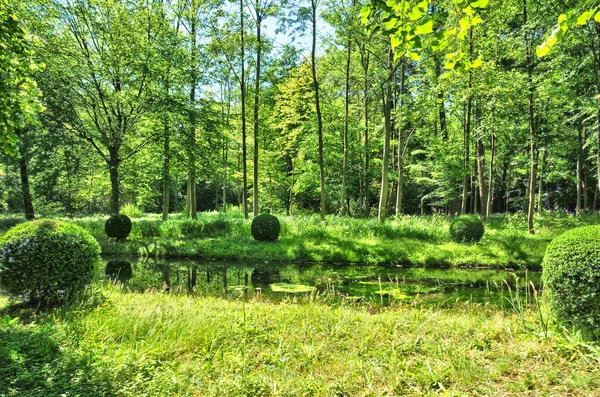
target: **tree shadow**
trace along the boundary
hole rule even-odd
[[[60,346],[56,339],[54,326],[46,325],[26,326],[10,323],[9,316],[0,319],[0,396],[25,396],[29,397],[38,396],[42,397],[49,396],[74,395],[95,397],[116,395],[110,379],[105,375],[99,372],[98,367],[94,365],[91,355],[77,357]]]

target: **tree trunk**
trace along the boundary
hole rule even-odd
[[[537,166],[536,161],[536,138],[534,121],[534,93],[533,72],[533,68],[531,56],[531,49],[529,35],[526,29],[528,23],[527,12],[527,0],[523,0],[523,18],[525,31],[524,34],[524,38],[526,54],[526,64],[528,79],[528,96],[529,118],[530,159],[530,167],[528,203],[528,228],[529,234],[534,234],[534,212],[535,192],[536,170]]]
[[[401,215],[402,211],[403,185],[404,149],[405,143],[403,139],[403,130],[404,126],[401,121],[404,108],[404,100],[406,73],[405,68],[406,70],[405,62],[402,62],[401,68],[400,95],[400,116],[397,123],[398,127],[397,163],[397,170],[398,178],[396,196],[396,207],[395,216],[398,217]]]
[[[466,121],[464,131],[464,159],[463,170],[464,174],[463,179],[463,194],[461,208],[461,215],[466,213],[468,196],[468,184],[470,180],[470,171],[469,163],[470,145],[471,123],[472,101],[472,82],[473,78],[472,74],[472,70],[469,70],[468,89],[468,94],[466,114]],[[472,61],[473,45],[473,34],[472,27],[469,31],[469,60]]]
[[[488,219],[492,213],[493,193],[493,179],[494,169],[495,147],[495,135],[492,130],[490,141],[490,152],[489,173],[488,190],[486,208],[486,219]]]
[[[315,93],[315,101],[318,126],[318,143],[319,159],[320,181],[320,216],[323,221],[325,218],[325,212],[326,208],[325,193],[324,162],[323,149],[323,127],[319,93],[319,88],[316,71],[316,30],[317,10],[318,0],[311,0],[312,12],[312,41],[311,58],[313,82]]]
[[[348,157],[348,139],[349,117],[349,85],[351,57],[351,41],[348,37],[347,47],[346,62],[345,85],[345,117],[344,121],[343,154],[343,171],[341,201],[341,214],[342,216],[346,215],[347,210],[346,201],[347,177]]]
[[[169,120],[168,112],[165,112],[164,125],[164,134],[163,157],[163,195],[162,218],[163,221],[167,220],[169,212],[170,188],[170,143]],[[169,83],[167,78],[166,89],[167,97],[169,94]]]
[[[247,181],[247,153],[246,130],[246,112],[245,108],[246,98],[245,73],[245,46],[244,35],[243,0],[240,0],[240,22],[241,26],[240,30],[241,40],[241,77],[240,81],[241,99],[241,110],[242,132],[242,168],[243,180],[242,199],[242,203],[244,218],[248,220],[248,211],[247,196],[248,192]]]
[[[258,145],[259,141],[259,106],[260,84],[261,60],[262,43],[261,38],[261,33],[262,17],[260,7],[260,1],[256,0],[255,5],[255,9],[257,22],[256,29],[257,46],[256,63],[255,85],[253,117],[254,136],[253,171],[253,215],[256,216],[259,214],[258,198],[258,175],[259,153],[259,149]]]
[[[479,189],[480,205],[480,212],[483,219],[487,219],[487,200],[488,190],[485,184],[485,148],[482,133],[479,133],[477,136],[476,146],[477,156],[477,172]],[[478,116],[480,110],[477,110]]]
[[[439,86],[439,78],[441,74],[441,62],[437,56],[434,56],[435,68],[435,72],[437,88],[438,114],[439,121],[440,127],[440,133],[442,140],[446,141],[448,140],[448,136],[446,124],[446,115],[445,106],[444,93],[443,89]]]
[[[366,53],[366,56],[362,56],[362,60],[364,75],[364,113],[365,127],[364,131],[365,137],[365,166],[363,178],[365,207],[364,208],[364,216],[367,217],[370,215],[369,192],[370,194],[369,161],[369,120],[368,103],[369,105],[368,97],[369,85],[368,74],[370,53]]]
[[[388,170],[390,146],[390,139],[392,126],[391,123],[392,103],[393,101],[391,83],[391,75],[385,83],[386,85],[384,90],[382,86],[382,93],[384,116],[385,121],[384,140],[383,154],[382,175],[380,197],[378,211],[378,222],[384,222],[386,218],[387,200],[389,186],[388,179]],[[393,53],[390,48],[388,55],[388,69],[392,71]]]
[[[576,178],[576,195],[577,193],[576,202],[576,216],[580,217],[581,213],[581,209],[582,183],[582,146],[583,145],[582,140],[582,125],[577,125],[578,138],[577,155]]]
[[[24,203],[25,217],[26,219],[31,220],[35,218],[34,210],[32,202],[29,179],[28,175],[27,162],[23,154],[19,159],[19,164],[21,181],[21,185]]]
[[[191,36],[191,72],[190,76],[191,80],[190,95],[190,116],[189,149],[189,159],[188,182],[187,186],[188,194],[188,200],[187,213],[193,220],[197,219],[196,188],[196,166],[195,162],[196,132],[196,115],[195,106],[196,102],[197,72],[197,45],[196,28],[197,23],[196,19],[195,8],[193,8],[192,13],[190,34]]]
[[[540,212],[542,211],[543,203],[542,204],[543,196],[543,185],[544,187],[543,179],[544,175],[543,173],[547,155],[547,151],[545,149],[542,153],[542,157],[540,165],[540,170],[538,178],[539,180],[538,192],[537,203],[537,211]]]
[[[111,201],[110,210],[111,214],[119,214],[120,210],[120,190],[119,165],[120,161],[118,157],[119,148],[111,147],[109,150],[109,156],[110,156],[108,164],[110,178],[111,184]]]

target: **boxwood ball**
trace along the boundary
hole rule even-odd
[[[0,238],[1,255],[0,260],[0,285],[5,291],[14,296],[28,297],[30,301],[43,303],[59,301],[82,289],[93,277],[95,263],[100,259],[100,247],[96,240],[85,230],[75,225],[69,223],[50,220],[38,220],[17,225]]]
[[[270,214],[266,213],[256,216],[253,220],[251,226],[251,233],[254,239],[259,241],[272,242],[277,240],[279,236],[280,230],[280,223],[277,217]]]
[[[121,214],[117,214],[112,216],[105,222],[105,231],[108,237],[114,238],[118,240],[126,239],[129,235],[132,229],[132,224],[131,220],[128,216]]]

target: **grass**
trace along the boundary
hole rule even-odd
[[[307,302],[286,301],[275,303],[252,297],[249,301],[154,292],[130,293],[114,284],[95,284],[81,301],[69,308],[40,313],[5,306],[0,317],[0,395],[5,396],[332,396],[436,395],[453,396],[476,395],[510,396],[551,395],[597,395],[600,391],[600,348],[584,342],[575,334],[552,325],[546,338],[538,311],[534,308],[515,306],[516,310],[500,310],[496,307],[465,302],[446,307],[432,307],[399,304],[388,307],[354,304],[329,305],[326,297],[311,296]]]
[[[535,220],[537,230],[535,235],[527,235],[526,217],[522,214],[493,216],[486,226],[486,232],[480,244],[462,245],[450,241],[448,230],[450,219],[445,217],[421,216],[406,216],[379,224],[376,219],[366,219],[330,216],[323,222],[316,216],[279,216],[282,224],[280,240],[274,244],[254,241],[250,234],[250,221],[246,221],[239,213],[222,214],[216,213],[202,213],[197,221],[193,222],[175,214],[166,222],[161,222],[156,214],[133,219],[133,230],[128,241],[115,242],[104,235],[105,216],[67,219],[89,230],[100,242],[104,255],[144,255],[161,257],[251,261],[255,260],[315,262],[432,266],[469,266],[539,268],[547,245],[557,235],[576,226],[599,223],[600,215],[591,213],[578,218],[565,213],[542,213]],[[4,225],[11,225],[14,218],[0,218],[0,234]],[[227,228],[216,228],[218,224]]]

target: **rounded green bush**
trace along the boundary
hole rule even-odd
[[[83,289],[86,284],[92,280],[96,261],[100,258],[100,247],[96,240],[86,231],[78,226],[68,223],[49,220],[38,220],[17,225],[0,238],[0,246],[2,250],[0,260],[0,287],[11,295],[28,297],[31,302],[40,302],[45,303],[59,301],[72,294]]]
[[[105,232],[108,237],[114,238],[118,240],[126,239],[129,235],[132,229],[132,224],[131,220],[128,216],[121,214],[117,214],[112,216],[105,222]]]
[[[450,225],[449,232],[450,230],[450,236],[453,241],[462,244],[469,244],[479,242],[484,234],[484,224],[477,216],[460,216],[453,219]]]
[[[280,223],[277,217],[273,215],[265,213],[257,216],[252,220],[251,229],[251,233],[254,239],[259,241],[272,242],[277,240],[281,229]]]
[[[551,308],[560,321],[597,333],[600,327],[600,226],[585,226],[570,230],[554,239],[548,246],[542,263],[544,284],[548,294]]]

